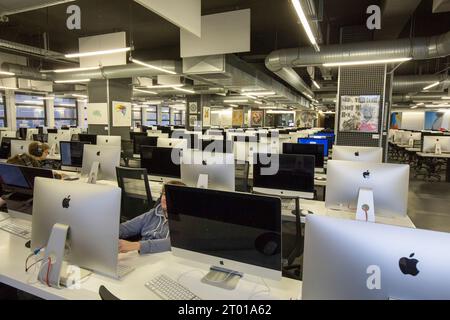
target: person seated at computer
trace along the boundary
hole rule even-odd
[[[163,185],[160,203],[150,211],[120,225],[119,240],[119,253],[125,253],[133,251],[137,251],[141,254],[157,253],[171,250],[167,213],[167,208],[165,190],[165,185]],[[177,181],[171,181],[166,184],[185,186],[184,183]],[[138,242],[134,242],[123,240],[132,238],[133,237],[139,237],[142,239]]]
[[[29,145],[28,152],[29,153],[19,154],[7,160],[7,163],[17,165],[31,167],[42,167],[42,163],[48,156],[50,148],[48,144],[37,142],[33,142]]]

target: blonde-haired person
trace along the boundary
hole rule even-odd
[[[184,183],[177,181],[171,181],[166,184],[162,187],[161,202],[157,206],[150,211],[120,225],[119,238],[119,252],[124,253],[133,251],[137,251],[141,254],[157,253],[166,251],[170,251],[171,247],[167,214],[167,207],[165,189],[167,184],[185,186]],[[134,242],[123,240],[140,236],[140,241]]]

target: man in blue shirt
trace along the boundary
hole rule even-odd
[[[162,190],[161,201],[157,206],[148,212],[137,217],[131,220],[121,224],[119,235],[119,252],[124,253],[132,251],[137,251],[141,254],[157,253],[171,250],[169,230],[167,216],[167,208],[165,192],[165,185]],[[141,240],[137,242],[132,242],[124,240],[137,236],[141,237]],[[168,184],[186,186],[182,182],[176,181],[172,181],[167,183]]]

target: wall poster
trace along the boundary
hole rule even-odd
[[[360,132],[377,133],[379,132],[380,95],[366,95],[362,96],[342,96],[341,99],[339,127],[340,131]]]
[[[132,118],[131,114],[132,112],[132,104],[129,102],[121,102],[113,101],[112,104],[112,110],[113,114],[112,115],[113,127],[129,127],[131,126]]]

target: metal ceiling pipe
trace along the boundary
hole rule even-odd
[[[442,100],[444,102],[449,101],[447,100],[441,99],[444,97],[448,97],[448,94],[444,93],[435,93],[431,92],[429,93],[423,93],[412,95],[393,95],[393,102],[396,103],[401,103],[422,102],[430,102]]]
[[[25,66],[16,64],[8,63],[2,63],[1,68],[4,71],[10,72],[15,74],[15,76],[23,78],[42,80],[51,80],[51,76],[48,74],[44,74],[39,72],[39,70],[35,69]]]
[[[445,57],[450,55],[450,31],[444,34],[427,38],[404,39],[384,41],[377,41],[334,45],[322,46],[320,52],[315,52],[313,48],[308,47],[277,50],[269,54],[266,58],[266,67],[273,72],[278,72],[284,68],[302,67],[311,66],[319,66],[325,63],[342,62],[349,62],[357,60],[374,60],[400,58],[410,57],[415,60],[421,60]]]
[[[440,82],[440,84],[432,89],[434,91],[442,91],[450,87],[450,78],[446,75],[415,75],[413,76],[395,76],[393,83],[393,92],[398,93],[409,93],[420,92],[426,87],[436,82]]]

